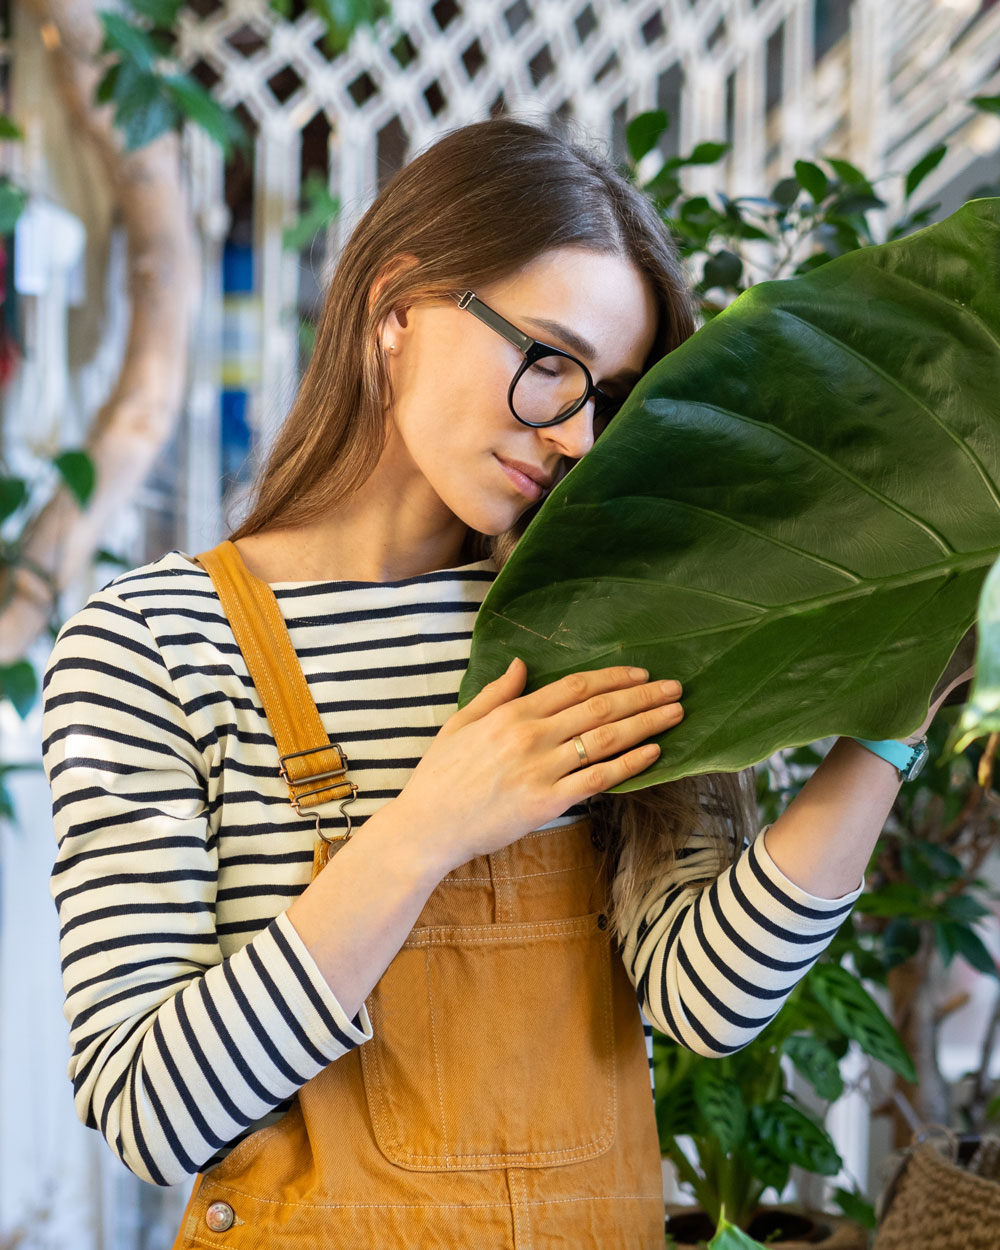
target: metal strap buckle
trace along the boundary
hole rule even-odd
[[[283,779],[291,785],[298,785],[308,782],[338,776],[346,775],[348,760],[340,744],[328,743],[319,746],[279,756],[279,772]],[[306,775],[298,779],[291,778],[286,770],[285,761],[295,758],[330,750],[334,749],[338,752],[343,766],[338,769]],[[314,793],[318,791],[311,791],[307,793]]]
[[[279,756],[279,773],[289,786],[297,786],[304,783],[345,776],[347,772],[348,758],[339,743],[329,743]],[[291,779],[285,767],[285,760],[326,751],[334,748],[339,754],[342,764],[341,768],[306,775],[296,780]],[[320,815],[315,813],[317,835],[324,841],[332,845],[341,844],[351,837],[353,832],[351,817],[344,809],[355,801],[359,787],[353,783],[348,783],[351,787],[351,794],[345,797],[339,804],[339,811],[346,821],[348,827],[344,833],[329,837],[323,833],[320,827]],[[332,788],[328,785],[321,785],[290,798],[290,803],[301,817],[308,814],[301,809],[301,800],[310,796]]]

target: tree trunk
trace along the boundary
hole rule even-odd
[[[103,32],[92,0],[26,0],[41,22],[40,34],[50,52],[53,86],[58,90],[75,130],[98,150],[127,234],[130,322],[122,368],[111,394],[94,418],[84,446],[96,466],[96,485],[88,505],[82,510],[64,487],[55,494],[29,529],[23,549],[26,560],[49,576],[57,591],[69,585],[89,564],[116,512],[126,505],[148,475],[156,456],[172,434],[180,414],[186,376],[189,327],[199,287],[194,231],[180,173],[178,135],[168,134],[129,154],[112,123],[112,105],[95,106],[94,93],[101,74],[99,53]],[[12,570],[13,594],[0,616],[0,664],[20,658],[50,619],[53,593],[44,576],[20,566]]]
[[[922,1123],[948,1124],[949,1120],[949,1091],[937,1064],[937,1023],[930,983],[934,946],[932,934],[928,929],[923,935],[920,949],[912,958],[891,969],[888,975],[888,985],[892,1000],[893,1019],[895,1026],[914,1061],[918,1080],[915,1086],[896,1076],[893,1087],[904,1096]],[[892,1108],[894,1148],[909,1146],[912,1139],[913,1127],[898,1106]]]

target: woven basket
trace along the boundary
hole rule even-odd
[[[872,1250],[1000,1250],[1000,1138],[983,1138],[970,1150],[952,1134],[936,1134],[909,1146],[894,1178],[889,1183],[882,1204],[882,1216]]]

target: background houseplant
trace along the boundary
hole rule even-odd
[[[817,1114],[794,1098],[786,1072],[790,1062],[826,1104],[844,1093],[843,1065],[851,1040],[868,1056],[888,1065],[911,1119],[894,1104],[883,1108],[903,1121],[903,1140],[909,1140],[914,1117],[980,1133],[1000,1129],[1000,1099],[989,1069],[995,1023],[986,1031],[979,1064],[959,1088],[949,1088],[938,1070],[935,1042],[944,1014],[920,1009],[914,1001],[920,984],[929,997],[929,952],[937,951],[948,963],[956,956],[995,979],[996,965],[973,926],[998,896],[974,870],[1000,831],[1000,808],[976,780],[985,744],[971,744],[956,758],[948,755],[945,742],[958,717],[963,691],[957,690],[929,729],[931,756],[921,776],[901,788],[893,813],[873,854],[868,874],[870,886],[820,961],[801,982],[772,1024],[744,1049],[724,1059],[707,1059],[685,1051],[657,1033],[654,1044],[657,1117],[663,1151],[698,1204],[699,1211],[671,1221],[670,1230],[682,1246],[710,1237],[724,1210],[728,1222],[771,1244],[806,1238],[808,1213],[760,1205],[767,1193],[780,1200],[792,1167],[829,1177],[841,1171],[841,1161]],[[821,756],[811,746],[782,754],[779,767],[764,766],[757,773],[761,823],[770,823],[794,796]],[[875,1228],[873,1205],[858,1187],[834,1191],[840,1210],[860,1225],[856,1245],[868,1245],[861,1230]],[[927,1075],[920,1078],[896,1031],[862,981],[867,983],[902,1023]]]

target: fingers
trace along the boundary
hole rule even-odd
[[[614,758],[579,769],[562,778],[554,787],[567,805],[583,801],[641,773],[659,757],[660,749],[657,744],[645,744]]]
[[[602,669],[572,673],[536,690],[524,698],[525,709],[530,715],[540,719],[552,716],[583,703],[589,698],[613,691],[634,688],[648,681],[648,673],[642,667],[616,666]]]
[[[629,745],[660,732],[664,724],[672,723],[669,716],[664,720],[664,710],[677,708],[683,691],[680,681],[668,680],[648,682],[623,690],[615,690],[593,694],[585,701],[551,717],[550,725],[556,742],[567,741],[575,735],[587,734],[588,752],[591,740],[600,748],[620,749],[619,740],[605,743],[604,730],[628,722],[632,736],[621,745]]]

